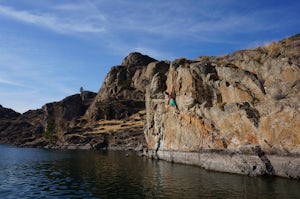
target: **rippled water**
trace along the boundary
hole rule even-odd
[[[236,175],[214,172],[209,172],[197,167],[171,163],[163,161],[157,161],[138,156],[133,152],[127,157],[125,152],[109,151],[81,151],[53,150],[22,148],[18,148],[0,145],[0,198],[88,198],[206,198],[300,198],[300,186],[299,181],[279,178],[261,177],[251,177]]]

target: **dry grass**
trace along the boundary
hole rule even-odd
[[[209,61],[209,56],[200,56],[195,60],[200,61]]]
[[[275,42],[272,42],[264,46],[264,48],[269,57],[277,57],[280,53],[280,45]]]
[[[286,43],[286,47],[285,56],[288,57],[299,57],[300,55],[300,40],[292,41],[294,40],[288,39]]]
[[[175,64],[178,66],[187,67],[190,65],[190,61],[183,57],[177,59],[172,63]]]
[[[84,133],[84,135],[98,134],[112,132],[121,131],[132,129],[143,128],[145,119],[145,114],[147,113],[143,110],[133,115],[127,119],[125,120],[101,120],[96,123],[95,128],[91,131]]]
[[[264,46],[263,48],[269,57],[277,57],[280,55],[282,55],[288,57],[299,56],[299,40],[293,40],[292,38],[288,38],[284,40],[277,43],[276,42],[272,42]]]

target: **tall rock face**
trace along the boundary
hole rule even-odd
[[[57,102],[49,103],[42,107],[44,112],[44,119],[45,133],[44,135],[47,140],[49,140],[50,144],[55,144],[58,142],[63,143],[65,140],[65,134],[68,134],[74,125],[75,122],[78,125],[76,121],[83,116],[90,105],[93,101],[96,95],[97,94],[92,92],[84,91],[79,94],[72,95],[67,97],[61,101]]]
[[[93,121],[96,121],[100,119],[120,119],[125,118],[140,111],[145,109],[145,94],[146,88],[150,83],[151,79],[156,73],[161,71],[164,72],[168,71],[169,64],[164,62],[160,62],[146,55],[135,52],[131,53],[123,60],[122,65],[112,67],[110,71],[107,75],[102,86],[99,91],[93,103],[90,107],[86,114],[88,118]]]
[[[140,77],[135,74],[141,75],[142,71],[146,68],[149,63],[157,61],[156,60],[146,55],[141,54],[134,51],[124,58],[122,65],[112,67],[110,71],[106,77],[102,86],[96,98],[96,101],[101,101],[121,99],[140,100],[144,100],[144,88],[147,84],[147,77]],[[135,85],[134,82],[137,78],[142,78],[146,81],[141,85]]]
[[[173,161],[198,165],[208,169],[252,175],[260,175],[265,174],[296,178],[300,178],[300,58],[300,34],[290,38],[255,49],[239,51],[229,56],[219,57],[200,57],[196,60],[179,59],[172,62],[166,78],[162,76],[154,76],[146,94],[146,101],[147,123],[145,129],[145,135],[152,157]],[[179,113],[169,106],[165,97],[163,87],[169,92],[174,91]]]
[[[165,74],[169,69],[169,62],[158,61],[146,55],[134,52],[124,58],[122,65],[112,67],[107,75],[103,84],[93,102],[86,112],[84,116],[90,126],[85,131],[85,138],[89,139],[94,148],[128,149],[133,149],[137,150],[146,147],[145,137],[143,131],[145,116],[145,97],[146,89],[150,84],[152,78],[157,74]]]

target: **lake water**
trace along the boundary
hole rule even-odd
[[[268,198],[272,199],[281,198],[300,198],[300,183],[296,180],[268,177],[253,177],[215,172],[210,172],[197,167],[160,161],[152,160],[145,157],[139,157],[135,152],[100,151],[58,150],[35,149],[29,148],[20,148],[4,145],[0,145],[0,199],[13,198],[31,199],[38,198],[138,198],[233,198]]]

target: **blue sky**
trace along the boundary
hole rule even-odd
[[[6,0],[0,0],[0,104],[20,112],[40,108],[48,102],[60,101],[65,97],[79,92],[81,86],[86,90],[98,92],[106,75],[112,66],[121,64],[123,58],[131,52],[137,51],[160,60],[173,60],[180,57],[193,59],[201,55],[220,55],[229,54],[237,50],[255,47],[290,36],[300,33],[300,1],[294,0],[277,1],[267,0],[254,1],[250,0],[145,0]]]

